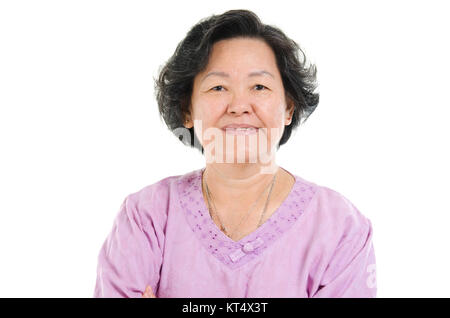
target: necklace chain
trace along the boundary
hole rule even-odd
[[[240,222],[239,223],[230,235],[228,230],[225,227],[222,221],[221,220],[213,199],[209,190],[209,188],[205,178],[205,184],[208,203],[210,210],[213,210],[217,217],[221,226],[221,230],[225,232],[231,239],[242,223],[244,219],[244,216],[242,217]],[[260,217],[260,219],[258,223],[258,227],[260,226],[264,215],[265,215],[267,207],[276,178],[277,173],[276,172],[270,184],[264,188],[263,192],[259,195],[258,199],[254,202],[248,211],[245,216],[245,220],[247,219],[251,212],[253,208],[260,199],[262,196],[266,191],[268,186],[270,185],[270,188],[268,196],[265,204],[264,209]],[[211,208],[211,200],[214,207],[214,209]]]

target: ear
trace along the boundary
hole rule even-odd
[[[188,129],[193,127],[193,124],[191,118],[190,120],[190,116],[186,116],[186,118],[183,125],[187,128],[188,128]]]
[[[189,112],[185,114],[184,118],[184,122],[183,125],[187,128],[192,128],[193,126],[193,122],[190,114],[190,110]]]
[[[286,110],[285,124],[286,126],[290,125],[292,121],[292,117],[295,109],[295,105],[293,101],[290,99],[288,99]]]

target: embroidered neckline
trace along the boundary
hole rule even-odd
[[[272,214],[268,219],[255,230],[238,241],[234,241],[219,229],[210,216],[209,211],[203,196],[201,182],[202,174],[205,168],[201,168],[193,171],[181,176],[177,179],[177,188],[181,207],[189,225],[204,247],[220,261],[233,269],[242,266],[259,255],[269,246],[291,227],[302,214],[316,191],[315,185],[300,178],[296,174],[289,173],[295,177],[295,182],[289,193],[281,204]]]

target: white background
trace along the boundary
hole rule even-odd
[[[205,166],[204,157],[196,150],[182,145],[160,120],[153,92],[153,78],[192,26],[203,18],[232,9],[251,9],[266,23],[276,25],[302,46],[309,59],[317,65],[321,99],[317,110],[278,152],[277,163],[297,175],[338,191],[348,198],[372,221],[377,268],[378,297],[449,297],[450,273],[449,184],[449,86],[450,57],[448,9],[442,1],[164,1],[0,1],[0,297],[92,297],[96,278],[97,255],[113,224],[113,220],[125,196],[168,176],[182,174]]]

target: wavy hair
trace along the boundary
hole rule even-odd
[[[190,139],[179,133],[181,128],[186,129],[183,124],[188,114],[194,79],[196,75],[204,70],[207,66],[212,48],[217,41],[241,37],[260,39],[266,42],[273,50],[285,90],[285,97],[294,103],[294,111],[290,125],[285,126],[283,134],[278,144],[277,149],[288,141],[293,130],[308,119],[319,103],[319,94],[316,90],[318,86],[316,75],[317,71],[315,64],[307,63],[305,54],[297,43],[285,35],[281,30],[274,26],[263,24],[254,12],[247,10],[230,10],[222,14],[210,16],[201,20],[189,30],[186,36],[177,46],[174,53],[164,65],[160,67],[158,77],[155,81],[155,95],[158,105],[160,117],[171,131],[186,145],[198,149],[203,155],[204,149],[194,133],[194,128],[189,128]]]

